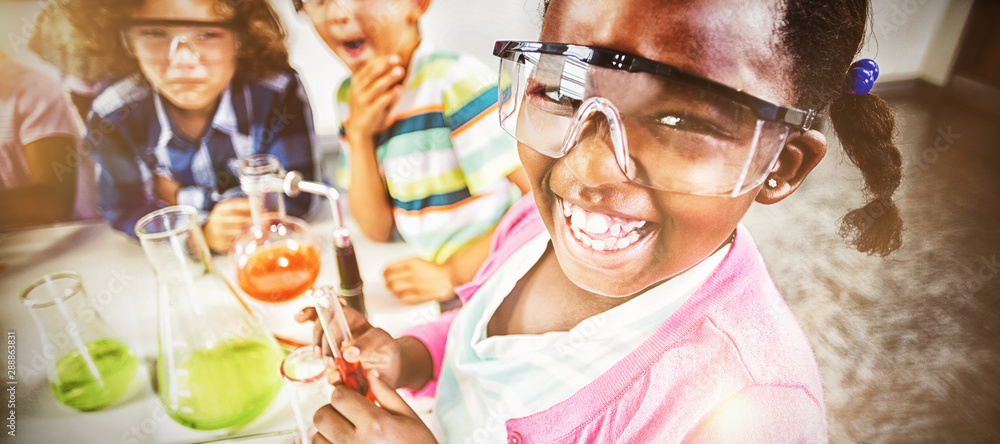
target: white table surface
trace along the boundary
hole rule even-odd
[[[48,443],[184,443],[207,441],[222,438],[294,430],[294,417],[285,393],[281,393],[264,413],[248,425],[233,431],[197,431],[181,426],[166,416],[149,384],[149,364],[157,352],[155,277],[139,243],[114,230],[102,221],[90,221],[0,233],[0,326],[7,337],[12,331],[16,339],[16,385],[4,382],[4,390],[14,386],[16,436],[9,436],[6,419],[1,442]],[[19,302],[19,295],[26,286],[44,275],[63,270],[72,270],[82,275],[85,289],[104,319],[144,362],[132,393],[114,405],[94,412],[80,412],[65,406],[55,400],[48,386],[40,336],[25,307]],[[409,248],[403,243],[375,243],[364,238],[352,221],[348,221],[363,280],[369,321],[395,335],[411,326],[435,319],[439,314],[435,303],[412,306],[401,305],[385,288],[381,272],[388,263],[411,256]],[[309,224],[321,242],[323,266],[316,285],[335,284],[337,279],[332,247],[333,224],[327,215]],[[296,326],[288,317],[298,309],[294,304],[269,311],[263,321],[273,329],[298,329],[292,335],[308,336],[309,326]],[[426,421],[431,417],[432,399],[407,400]],[[214,256],[216,267],[228,279],[234,274],[227,256]],[[286,438],[272,434],[241,442],[282,443]],[[5,392],[3,405],[8,404],[10,394]],[[7,419],[10,408],[0,410]]]

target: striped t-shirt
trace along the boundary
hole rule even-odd
[[[521,193],[505,177],[520,166],[515,141],[502,131],[495,117],[497,97],[496,74],[471,56],[435,51],[429,43],[423,42],[413,54],[399,99],[388,114],[385,131],[376,137],[377,157],[392,202],[395,225],[401,237],[424,259],[441,264],[469,242],[491,230]],[[341,84],[337,94],[337,104],[341,123],[349,119],[349,77]],[[349,187],[349,149],[344,149],[336,180],[342,187]],[[341,145],[347,147],[343,123],[340,127]]]

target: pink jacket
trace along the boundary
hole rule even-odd
[[[652,337],[597,379],[566,400],[543,412],[506,421],[508,443],[566,443],[589,442],[645,443],[696,442],[827,442],[827,421],[820,375],[807,339],[772,282],[747,230],[740,224],[731,250],[707,282],[658,328]],[[471,283],[456,290],[466,302],[515,250],[545,229],[530,194],[513,206],[502,220],[493,239],[490,256]],[[440,372],[448,330],[457,310],[429,324],[412,329],[405,334],[423,341],[433,357],[435,379]],[[437,385],[434,380],[417,394],[432,395]]]

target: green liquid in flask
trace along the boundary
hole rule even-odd
[[[61,357],[56,364],[57,381],[50,382],[51,389],[56,399],[67,406],[83,411],[99,409],[112,403],[127,391],[135,377],[138,365],[138,359],[125,344],[114,339],[106,338],[84,344],[93,362],[93,369],[78,350],[74,350]],[[96,378],[92,372],[94,367],[101,378]]]
[[[176,367],[174,375],[158,374],[162,389],[164,383],[170,383],[169,390],[161,390],[160,397],[170,416],[181,425],[198,430],[212,430],[236,426],[248,422],[264,411],[280,390],[281,380],[279,369],[282,357],[275,347],[263,342],[248,340],[230,340],[222,343],[215,347],[196,351]]]

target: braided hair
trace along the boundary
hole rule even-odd
[[[885,256],[899,248],[902,242],[902,221],[892,196],[900,184],[902,175],[901,156],[894,142],[895,120],[893,111],[885,101],[874,94],[854,95],[847,93],[847,72],[862,43],[870,12],[869,0],[786,0],[784,19],[779,28],[781,43],[791,56],[793,63],[792,79],[799,107],[821,110],[828,108],[830,120],[848,158],[862,173],[868,202],[862,207],[850,211],[841,221],[839,232],[857,250],[873,255]]]

